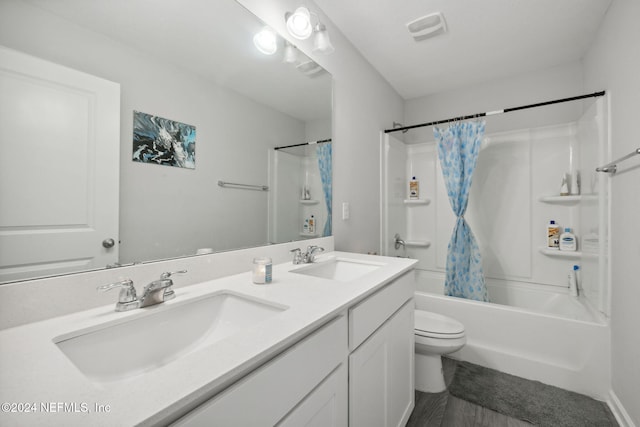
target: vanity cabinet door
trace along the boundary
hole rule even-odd
[[[345,316],[341,316],[297,343],[280,355],[255,370],[177,421],[174,426],[204,427],[217,426],[228,426],[257,427],[277,425],[284,418],[294,414],[297,408],[305,407],[324,407],[314,400],[305,405],[305,398],[310,397],[338,367],[346,363],[347,355],[347,322]],[[313,417],[301,412],[297,415],[313,422]],[[329,396],[324,399],[328,405],[334,400]],[[346,377],[342,376],[344,383],[346,388]],[[321,395],[314,398],[322,400]],[[323,416],[318,421],[324,420]],[[332,386],[337,389],[337,385]]]
[[[374,427],[379,426],[392,427],[405,425],[414,407],[414,303],[412,299],[407,302],[356,350],[349,356],[349,426],[354,427]]]

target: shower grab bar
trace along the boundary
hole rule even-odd
[[[615,173],[617,170],[617,163],[618,163],[634,156],[640,154],[640,148],[637,148],[637,149],[627,155],[620,158],[603,166],[596,168],[596,172]]]
[[[221,187],[225,187],[241,189],[245,189],[263,191],[268,191],[269,187],[265,185],[257,185],[237,183],[227,182],[219,180],[217,184]]]

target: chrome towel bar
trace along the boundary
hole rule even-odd
[[[265,185],[256,185],[246,184],[227,182],[219,180],[218,183],[219,186],[224,187],[242,189],[254,190],[261,191],[268,191],[269,187]]]
[[[617,170],[617,163],[618,163],[634,156],[640,154],[640,148],[638,148],[629,154],[620,158],[601,167],[596,168],[596,172],[615,173]]]

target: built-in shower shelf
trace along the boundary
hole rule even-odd
[[[426,248],[430,247],[431,243],[430,241],[424,240],[406,240],[405,242],[405,246],[408,247],[419,247]]]
[[[300,203],[304,205],[314,205],[319,203],[319,200],[316,200],[311,199],[307,200],[299,200]]]
[[[308,233],[300,232],[300,236],[306,238],[315,238],[320,237],[320,235],[316,233]]]
[[[552,257],[567,258],[579,258],[583,255],[581,251],[563,251],[556,249],[550,249],[542,247],[543,248],[539,248],[540,252],[545,255]]]
[[[551,196],[542,196],[539,200],[546,203],[565,204],[572,204],[577,203],[583,200],[597,200],[598,196],[593,194],[587,195],[575,195],[561,196],[557,195]]]
[[[427,199],[405,199],[404,202],[405,204],[410,205],[426,205],[430,203],[430,199],[426,198]]]

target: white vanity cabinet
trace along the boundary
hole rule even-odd
[[[406,424],[414,405],[414,370],[413,307],[414,277],[411,270],[351,307],[341,315],[244,377],[176,422],[174,426],[272,426],[291,427],[312,426],[325,427],[368,426],[398,426]]]
[[[354,427],[368,427],[383,426],[388,427],[405,426],[415,405],[414,384],[414,313],[413,294],[414,290],[413,273],[408,273],[350,310],[350,348],[352,352],[349,357],[349,426]]]

